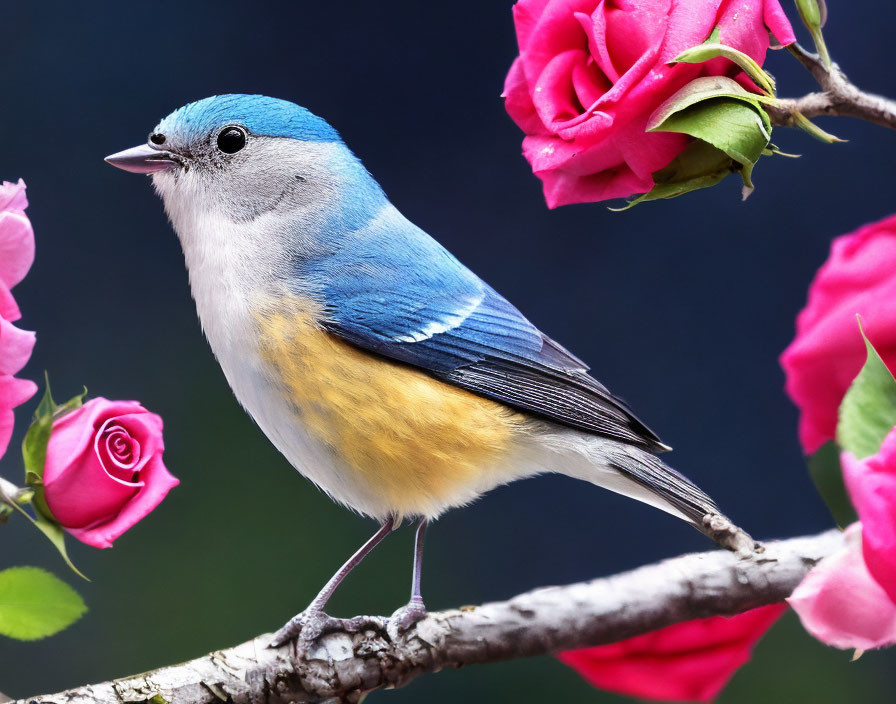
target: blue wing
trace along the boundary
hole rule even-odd
[[[325,329],[359,347],[424,370],[439,379],[491,399],[562,424],[654,450],[667,449],[625,404],[587,373],[587,365],[538,330],[519,311],[426,234],[394,211],[397,221],[387,221],[353,234],[351,246],[314,264],[304,275],[319,282],[326,305]]]

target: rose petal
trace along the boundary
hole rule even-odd
[[[508,113],[520,128],[528,134],[549,134],[538,115],[533,104],[527,81],[524,74],[520,60],[516,58],[505,81],[503,96],[505,100],[505,107]]]
[[[91,452],[67,457],[66,469],[51,481],[45,481],[45,494],[50,511],[59,523],[68,530],[75,528],[81,529],[107,523],[114,518],[125,504],[135,496],[142,486],[122,481],[107,472],[95,455]],[[53,441],[52,437],[48,448],[48,462]],[[58,451],[54,451],[54,460],[58,459]]]
[[[571,49],[587,50],[588,40],[575,16],[576,11],[589,13],[593,10],[594,0],[550,0],[542,9],[534,23],[524,27],[521,38],[518,25],[518,40],[520,44],[520,57],[528,84],[534,86],[548,63],[557,55]],[[529,7],[528,17],[534,17],[532,10],[543,3],[522,2],[516,5]],[[514,14],[516,21],[517,13],[515,9]]]
[[[685,50],[703,43],[708,37],[717,24],[717,14],[722,0],[678,0],[674,5],[667,21],[667,29],[659,52],[658,63],[667,64]]]
[[[129,414],[151,414],[137,401],[111,401],[102,397],[97,397],[89,401],[79,409],[66,415],[54,422],[51,442],[48,448],[43,481],[46,486],[55,481],[73,458],[92,451],[96,431],[110,418],[125,416]]]
[[[16,321],[21,317],[21,313],[11,292],[1,280],[0,282],[0,318],[12,322]]]
[[[777,37],[782,44],[792,43],[795,39],[793,31],[782,10],[777,2],[745,2],[741,0],[730,0],[724,4],[717,23],[720,28],[720,41],[745,53],[761,64],[764,63],[769,44],[768,31],[772,30],[767,21],[771,20],[779,31],[783,33],[783,37]]]
[[[37,392],[37,385],[29,380],[20,379],[7,375],[0,375],[0,458],[6,453],[13,428],[14,420],[13,409],[30,399]]]
[[[601,15],[605,18],[605,36],[601,38],[619,76],[625,74],[641,57],[661,44],[663,40],[669,16],[673,6],[670,0],[652,0],[648,2],[629,0],[618,0],[614,3],[600,2],[594,16]]]
[[[559,654],[559,659],[572,667],[595,687],[631,696],[666,701],[711,701],[723,688],[738,668],[748,661],[754,645],[786,609],[786,605],[779,604],[755,609],[733,617],[714,617],[681,623],[613,644]]]
[[[573,85],[572,74],[577,65],[584,65],[587,58],[587,52],[577,49],[572,49],[561,53],[551,59],[536,81],[532,97],[535,108],[541,120],[550,131],[556,131],[560,123],[565,123],[581,115],[585,109],[578,101]]]
[[[617,170],[602,172],[585,176],[580,176],[559,170],[542,172],[535,174],[543,181],[543,190],[547,205],[552,209],[566,204],[593,202],[624,197],[637,193],[647,192],[652,186],[652,180],[648,181],[636,175],[626,165],[621,165]]]
[[[24,210],[28,208],[28,203],[26,193],[26,186],[23,180],[19,179],[18,183],[12,183],[4,181],[0,187],[0,211],[11,210]]]
[[[777,0],[767,0],[764,4],[764,24],[775,37],[781,46],[786,46],[795,42],[796,38],[791,24],[785,12],[780,4]]]
[[[887,435],[877,455],[859,461],[850,453],[843,453],[840,458],[845,483],[862,525],[863,557],[868,570],[877,583],[886,591],[892,602],[896,603],[896,427]]]
[[[845,547],[823,560],[811,570],[787,601],[798,614],[806,630],[819,640],[836,648],[867,650],[896,644],[896,605],[870,574],[862,557],[862,525],[856,522],[845,531]]]
[[[30,358],[35,342],[35,333],[18,329],[10,323],[0,318],[0,374],[14,374],[21,370]]]
[[[179,480],[169,473],[163,463],[160,455],[154,455],[146,466],[142,474],[144,485],[133,498],[128,501],[117,515],[107,522],[93,528],[67,529],[74,537],[89,545],[99,548],[112,547],[113,542],[134,525],[144,518],[158,506],[172,488],[179,484]]]
[[[35,249],[33,231],[28,217],[21,211],[1,211],[0,216],[0,279],[8,288],[12,288],[22,280],[30,268],[33,262]]]

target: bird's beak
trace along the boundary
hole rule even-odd
[[[105,157],[105,161],[111,165],[129,172],[147,174],[173,168],[179,163],[171,152],[152,148],[148,145],[140,145]]]

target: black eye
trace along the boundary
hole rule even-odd
[[[152,133],[149,138],[152,143],[157,145],[161,145],[165,143],[166,139],[165,135],[160,133]]]
[[[238,152],[245,146],[247,137],[245,132],[242,128],[230,126],[222,130],[217,139],[217,146],[223,153],[232,154]]]

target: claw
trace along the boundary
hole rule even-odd
[[[398,633],[402,633],[408,630],[424,618],[427,614],[426,608],[422,601],[413,600],[396,611],[389,618],[389,627],[396,629]]]
[[[342,631],[354,633],[366,628],[378,631],[385,631],[386,621],[382,617],[366,616],[357,616],[347,619],[332,617],[321,611],[304,611],[294,617],[275,633],[270,642],[269,647],[279,647],[294,639],[301,648],[306,649],[325,634],[335,631]]]
[[[340,619],[333,618],[321,611],[304,611],[294,617],[275,633],[270,643],[270,647],[278,647],[292,640],[298,640],[301,644],[306,646],[312,643],[329,630],[336,630],[342,625]]]

